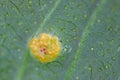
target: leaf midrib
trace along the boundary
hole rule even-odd
[[[29,54],[30,52],[29,52],[29,49],[27,45],[27,49],[25,54],[25,59],[23,60],[23,63],[19,69],[18,72],[14,80],[22,80],[22,77],[23,77],[25,70],[29,61],[29,58],[30,58],[30,54]],[[50,17],[53,13],[55,11],[59,4],[60,4],[61,0],[58,0],[54,3],[53,7],[50,11],[46,16],[40,25],[40,26],[37,30],[30,38],[32,38],[34,36],[38,35],[42,29],[44,27],[47,21],[50,19]],[[28,44],[27,44],[28,45]]]

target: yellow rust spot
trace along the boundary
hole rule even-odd
[[[50,62],[54,61],[57,56],[59,55],[61,50],[60,43],[57,36],[53,36],[49,34],[45,33],[43,33],[39,35],[38,36],[31,39],[29,43],[29,46],[32,53],[35,57],[36,58],[40,60],[42,62]]]

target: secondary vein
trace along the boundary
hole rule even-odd
[[[46,16],[45,18],[36,32],[33,36],[38,35],[40,31],[44,26],[50,17],[56,9],[60,3],[61,1],[62,0],[57,0],[55,4],[54,5],[54,6]]]
[[[81,38],[81,39],[78,45],[78,49],[75,55],[74,59],[71,64],[70,67],[69,67],[65,77],[65,80],[70,80],[72,74],[75,70],[76,66],[79,61],[82,51],[83,47],[86,42],[86,41],[91,29],[92,29],[94,23],[96,19],[97,14],[99,13],[105,4],[106,2],[106,0],[101,0],[100,4],[99,5],[95,10],[91,16],[89,20],[87,25],[83,31]]]

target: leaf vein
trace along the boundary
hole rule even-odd
[[[24,60],[22,65],[21,66],[18,71],[18,73],[15,78],[15,80],[22,80],[22,78],[24,74],[26,68],[30,58],[30,56],[29,52],[30,54],[29,49],[28,47],[27,50],[25,54],[25,60]],[[37,35],[41,30],[44,26],[46,23],[48,19],[49,21],[50,16],[51,16],[58,6],[60,4],[61,0],[57,0],[53,6],[53,7],[50,11],[46,16],[38,29],[35,34],[34,34],[30,37]]]
[[[78,46],[78,50],[76,52],[74,59],[71,64],[70,67],[69,67],[65,77],[65,80],[70,80],[72,74],[75,70],[75,68],[78,62],[79,62],[80,56],[81,56],[83,47],[86,41],[91,29],[92,29],[94,23],[96,19],[97,14],[99,13],[105,4],[106,2],[106,0],[101,0],[100,4],[99,5],[95,10],[91,16],[84,30],[83,31],[80,42],[79,42]]]

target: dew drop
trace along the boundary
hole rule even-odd
[[[32,0],[28,0],[30,1],[27,3],[32,4]]]
[[[69,12],[68,14],[67,12],[66,16],[70,16]]]
[[[23,23],[19,21],[18,24],[20,27]]]
[[[49,30],[52,31],[53,31],[53,27],[50,27]]]
[[[14,42],[18,40],[16,39],[15,37],[13,40]]]
[[[114,55],[112,58],[112,61],[115,61],[116,59],[116,57]]]
[[[65,60],[65,56],[61,56],[61,60]]]
[[[31,15],[34,15],[35,14],[33,10],[31,13]]]
[[[9,16],[8,12],[4,15],[8,17]]]
[[[91,51],[94,51],[94,48],[91,48]]]
[[[108,69],[109,67],[110,66],[106,65],[105,68]]]
[[[77,80],[80,78],[78,76],[74,78]]]
[[[75,40],[79,38],[76,36],[73,37],[74,41]]]
[[[97,22],[100,23],[101,21],[102,20],[98,19]]]
[[[28,8],[29,10],[32,6],[30,3],[28,6]]]
[[[22,58],[23,57],[19,56],[18,59],[21,60]]]
[[[107,29],[110,31],[114,30],[113,29],[113,27],[111,26]]]
[[[71,40],[67,39],[66,38],[66,42],[69,42]]]
[[[46,7],[47,5],[48,4],[44,4],[43,7]]]
[[[63,49],[63,51],[68,53],[72,51],[72,47],[69,45],[65,45]]]
[[[38,71],[40,69],[37,67],[36,66],[35,71]]]
[[[80,5],[79,3],[78,8],[81,9],[82,7],[81,3]]]
[[[37,21],[34,21],[34,24],[37,24]]]
[[[64,26],[63,28],[62,26],[61,31],[64,32],[66,28]]]
[[[100,42],[100,45],[103,46],[104,44],[104,42]]]
[[[100,72],[104,70],[102,68],[98,68],[99,73]]]
[[[29,29],[26,29],[25,32],[28,33],[29,31]]]
[[[106,55],[105,54],[104,51],[101,51],[100,54],[102,56]]]
[[[18,48],[17,51],[20,52],[21,50],[22,49]]]
[[[77,16],[73,16],[74,21],[75,20],[78,20],[78,17]]]
[[[114,39],[112,39],[112,41],[111,39],[109,43],[112,44],[114,43]]]
[[[68,8],[65,4],[64,9],[65,10],[69,9]]]
[[[89,65],[88,70],[91,71],[92,69],[91,65],[90,67]]]
[[[55,22],[61,23],[61,20],[59,19]]]
[[[76,3],[73,1],[69,4],[74,5]]]
[[[77,31],[75,27],[74,29],[71,30],[74,32],[76,32]]]
[[[87,18],[87,14],[84,14],[83,17],[86,18]]]
[[[15,10],[15,7],[12,6],[12,8],[11,6],[12,10]]]

